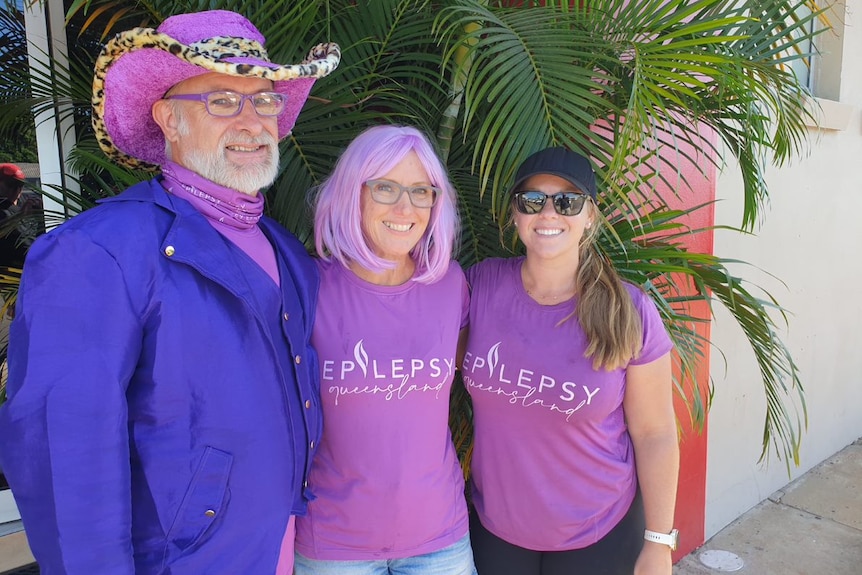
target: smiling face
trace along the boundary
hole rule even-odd
[[[232,117],[218,117],[209,115],[203,102],[180,100],[158,100],[153,107],[153,118],[163,130],[170,153],[170,159],[214,182],[250,195],[255,195],[259,189],[272,183],[278,173],[278,134],[277,117],[265,117],[257,115],[250,101],[245,101],[239,114]],[[194,94],[225,90],[248,94],[272,90],[272,81],[256,78],[237,77],[214,73],[206,73],[181,82],[170,89],[170,94]]]
[[[587,228],[592,225],[592,207],[589,200],[580,213],[574,216],[563,216],[556,213],[550,197],[539,214],[523,214],[513,207],[514,221],[520,238],[527,250],[528,257],[552,260],[559,258],[577,258],[578,250],[582,238]],[[582,192],[565,179],[549,174],[539,174],[529,178],[520,186],[520,190],[535,190],[550,195],[560,192]]]
[[[395,262],[399,267],[412,265],[410,253],[420,240],[427,229],[431,213],[431,208],[417,208],[412,205],[408,193],[403,193],[396,203],[391,205],[381,204],[374,200],[368,186],[362,185],[360,205],[362,221],[362,229],[369,246],[375,254],[382,258]],[[404,186],[414,186],[431,185],[428,175],[417,154],[411,150],[393,169],[375,179],[389,180]]]

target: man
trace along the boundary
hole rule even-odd
[[[0,163],[0,209],[7,209],[11,206],[16,205],[21,195],[26,182],[25,175],[19,166],[11,163]]]
[[[10,163],[1,163],[0,168],[0,227],[6,224],[7,220],[21,210],[18,205],[26,181],[24,172],[17,165]],[[4,233],[0,232],[0,266],[22,268],[27,247],[18,226]]]
[[[0,168],[0,274],[7,273],[6,268],[22,268],[30,238],[28,238],[22,222],[18,220],[17,224],[12,225],[12,219],[23,210],[19,204],[26,181],[24,173],[19,166],[11,163],[1,163]],[[14,313],[14,307],[6,305],[6,300],[0,295],[0,381],[6,378],[6,367],[5,362],[8,342],[9,324]]]
[[[35,241],[28,256],[11,335],[8,402],[0,411],[2,465],[18,503],[33,553],[45,574],[290,574],[293,554],[293,515],[304,513],[310,494],[304,481],[321,431],[316,358],[309,344],[317,291],[316,268],[299,241],[262,214],[260,189],[270,184],[277,173],[278,141],[289,133],[315,79],[327,75],[339,62],[337,45],[317,45],[304,64],[280,66],[268,61],[259,30],[235,12],[213,11],[169,17],[157,30],[136,28],[111,40],[97,61],[94,85],[94,127],[103,149],[121,164],[160,167],[163,175],[128,189]]]

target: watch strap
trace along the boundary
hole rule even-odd
[[[672,550],[676,550],[678,542],[678,530],[674,529],[669,533],[661,533],[645,529],[644,534],[644,540],[666,545]]]

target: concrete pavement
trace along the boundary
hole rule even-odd
[[[674,575],[716,575],[732,572],[742,575],[862,575],[862,438],[815,467],[741,516],[710,539],[701,547],[679,561],[674,568]]]
[[[27,566],[33,564],[34,559],[27,543],[26,537],[23,531],[18,531],[8,534],[4,534],[0,539],[0,575],[24,575],[28,573],[33,573],[32,568],[28,571],[21,566]]]

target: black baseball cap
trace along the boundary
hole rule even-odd
[[[585,157],[566,148],[560,147],[550,147],[534,153],[522,162],[516,173],[515,180],[510,189],[510,193],[516,192],[524,181],[535,175],[542,174],[549,174],[565,179],[581,191],[595,200],[597,191],[596,177],[589,160]]]

